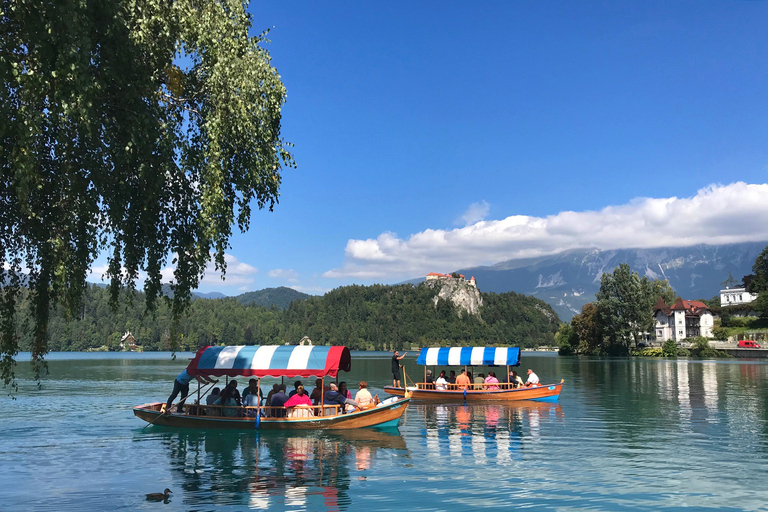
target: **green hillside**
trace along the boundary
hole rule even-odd
[[[244,305],[255,305],[269,307],[273,305],[279,309],[283,310],[287,308],[292,301],[299,300],[304,300],[312,296],[286,287],[278,287],[276,288],[268,288],[256,291],[244,293],[235,297],[237,301]]]
[[[393,286],[343,286],[320,297],[312,296],[305,300],[292,302],[286,310],[243,304],[236,298],[194,300],[180,325],[181,349],[192,350],[207,344],[294,344],[307,335],[317,344],[343,344],[353,349],[376,350],[430,345],[499,344],[527,347],[542,344],[552,345],[560,321],[552,308],[541,300],[513,293],[482,294],[483,302],[479,317],[457,312],[450,302],[440,299],[435,307],[433,300],[437,292],[424,286],[399,285]],[[49,331],[49,346],[51,351],[101,349],[118,350],[123,333],[130,331],[144,350],[170,350],[171,314],[162,300],[155,314],[144,313],[144,299],[139,294],[131,301],[124,299],[116,314],[108,307],[108,289],[93,286],[88,289],[78,317],[68,321],[58,309],[52,313]],[[28,349],[31,337],[27,331],[19,331],[23,350]],[[29,306],[23,303],[19,313],[23,317]]]

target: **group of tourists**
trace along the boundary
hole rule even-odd
[[[356,410],[372,408],[379,403],[378,395],[372,397],[366,381],[360,381],[354,400],[345,382],[333,383],[323,386],[323,379],[317,379],[313,391],[308,394],[301,380],[295,381],[293,389],[287,394],[285,383],[275,383],[265,398],[262,393],[257,380],[252,378],[240,394],[237,388],[238,384],[236,380],[231,380],[224,388],[214,387],[205,399],[205,406],[220,406],[220,410],[213,412],[209,409],[207,414],[229,417],[255,416],[258,414],[275,417],[307,417],[317,415],[319,406],[338,406],[338,413],[352,412]],[[201,385],[213,384],[219,382],[204,375],[192,375],[185,368],[175,380],[172,393],[169,397],[164,410],[165,414],[171,414],[173,400],[179,395],[183,396],[177,406],[177,413],[183,413],[184,404],[189,395],[189,383],[196,379]],[[205,407],[197,410],[205,412]]]
[[[425,389],[446,390],[500,390],[499,384],[506,384],[505,389],[536,386],[540,384],[538,376],[534,373],[532,369],[528,369],[528,378],[525,383],[515,370],[511,370],[504,381],[500,381],[497,377],[495,371],[489,371],[487,375],[480,373],[473,378],[473,374],[465,369],[457,376],[452,369],[446,377],[446,370],[441,371],[437,379],[433,379],[432,370],[426,370],[425,385]]]

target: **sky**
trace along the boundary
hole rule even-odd
[[[282,136],[291,143],[298,168],[284,170],[279,203],[273,211],[255,211],[249,232],[232,236],[226,280],[210,269],[198,291],[231,294],[285,285],[315,295],[348,284],[395,283],[427,274],[580,248],[652,247],[768,240],[768,1],[629,2],[503,1],[334,2],[274,0],[251,2],[254,34],[270,28],[268,50],[289,94],[283,111]]]

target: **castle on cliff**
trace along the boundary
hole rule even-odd
[[[431,272],[426,275],[426,280],[428,281],[446,279],[457,279],[476,288],[477,288],[475,277],[473,276],[468,280],[466,280],[465,276],[460,274],[446,274]]]

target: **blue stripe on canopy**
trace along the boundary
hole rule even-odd
[[[188,367],[188,372],[192,375],[275,377],[307,377],[314,376],[321,377],[328,376],[335,377],[339,370],[349,371],[351,367],[351,358],[349,350],[342,346],[237,346],[215,347],[208,346],[200,349]]]
[[[426,348],[422,349],[417,359],[417,364],[431,366],[520,366],[520,348],[494,347],[444,347],[442,348]]]

